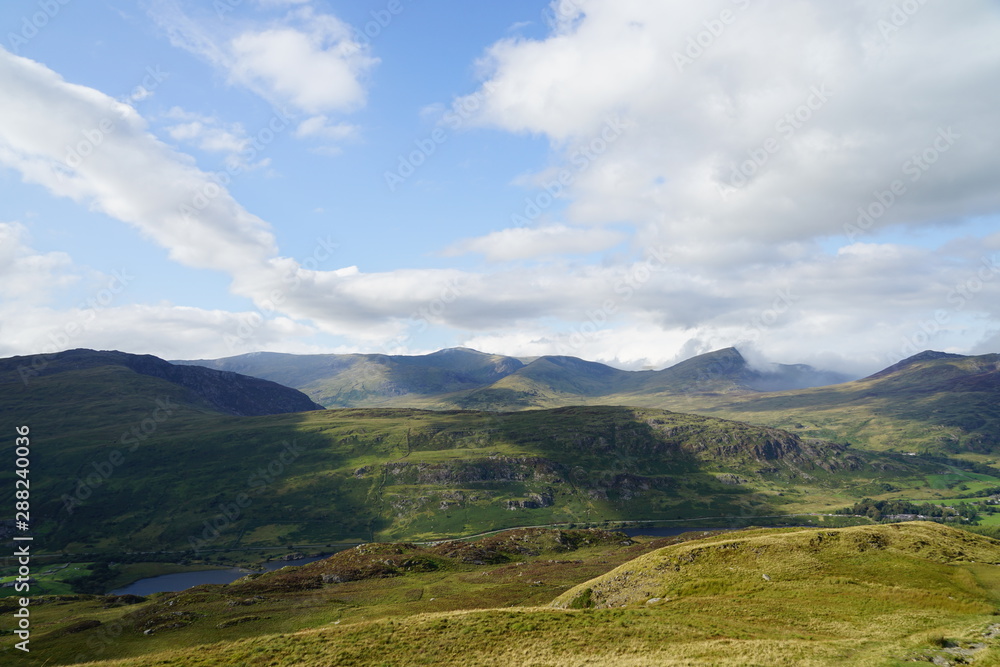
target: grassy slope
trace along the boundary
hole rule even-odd
[[[573,408],[500,414],[398,410],[339,410],[240,419],[208,413],[195,406],[181,407],[133,450],[120,444],[121,433],[142,420],[155,403],[142,396],[142,387],[124,384],[107,398],[99,392],[108,378],[98,378],[90,401],[109,401],[125,416],[112,422],[80,399],[68,410],[56,384],[47,395],[59,401],[45,413],[30,415],[35,441],[33,468],[46,471],[33,477],[35,524],[50,550],[64,548],[75,554],[114,550],[179,551],[195,543],[207,551],[389,539],[433,539],[525,525],[628,519],[678,519],[688,517],[744,517],[844,506],[859,494],[878,495],[887,479],[899,488],[914,490],[925,483],[921,475],[939,470],[901,457],[862,456],[824,445],[807,443],[777,430],[689,415],[611,407]],[[250,499],[234,518],[225,516],[240,498]],[[38,378],[34,391],[48,391],[47,378]],[[118,451],[124,462],[109,469],[107,464]],[[69,513],[64,498],[79,498]],[[89,494],[80,493],[80,480],[88,481]],[[94,478],[98,468],[110,474]]]
[[[847,383],[816,388],[763,394],[742,389],[727,379],[725,357],[718,355],[705,360],[692,360],[652,375],[639,386],[597,396],[585,393],[574,393],[556,382],[515,385],[516,374],[496,384],[493,391],[439,397],[436,402],[425,402],[424,407],[448,407],[478,397],[488,409],[548,407],[570,404],[630,405],[712,415],[784,428],[804,436],[849,442],[878,451],[970,453],[989,454],[1000,446],[1000,401],[1000,354],[971,357],[953,356],[921,359],[870,378]],[[506,396],[499,389],[515,390]]]
[[[450,349],[423,356],[403,356],[368,354],[336,355],[298,355],[267,353],[256,353],[216,360],[177,363],[202,365],[218,369],[229,370],[271,380],[301,390],[326,407],[373,407],[420,401],[421,397],[472,389],[486,385],[515,370],[522,365],[517,359],[462,349]]]
[[[154,638],[148,644],[164,650],[148,657],[128,659],[103,665],[358,665],[685,665],[689,664],[902,665],[944,654],[946,647],[979,648],[971,664],[990,665],[1000,660],[998,639],[984,639],[984,633],[995,627],[1000,599],[1000,542],[931,524],[915,523],[833,530],[759,530],[686,542],[642,555],[557,596],[555,605],[568,606],[590,588],[592,598],[615,607],[570,609],[536,606],[537,595],[516,608],[497,609],[504,598],[483,597],[478,610],[456,608],[432,612],[415,594],[411,583],[396,582],[399,611],[389,618],[337,617],[345,607],[328,606],[327,625],[308,630],[288,631],[190,649],[168,649]],[[453,580],[476,581],[495,577],[505,582],[524,566],[502,566],[477,575],[455,574]],[[335,594],[353,584],[327,584],[323,589]]]
[[[813,436],[845,439],[875,450],[971,452],[990,453],[1000,445],[1000,414],[997,410],[997,396],[1000,389],[1000,355],[984,355],[979,357],[947,358],[920,361],[894,372],[840,385],[758,397],[746,396],[710,407],[706,412],[761,423],[794,427],[796,432]]]
[[[472,542],[454,542],[431,546],[380,544],[364,545],[301,568],[288,568],[224,586],[202,586],[188,591],[150,596],[145,600],[82,596],[40,599],[32,613],[35,641],[30,664],[61,664],[74,660],[145,655],[187,646],[298,631],[332,623],[360,623],[427,613],[441,613],[478,608],[547,605],[559,592],[651,550],[695,535],[632,542],[620,534],[601,531],[525,529],[503,533]],[[344,583],[321,584],[320,575],[337,574]],[[78,633],[68,631],[97,620],[104,624]]]
[[[852,442],[876,450],[917,451],[987,454],[1000,445],[1000,414],[997,409],[1000,386],[1000,356],[920,355],[865,380],[817,388],[764,394],[747,389],[760,380],[735,349],[727,349],[700,356],[661,371],[625,372],[567,357],[543,357],[487,385],[478,384],[489,377],[481,372],[505,360],[467,351],[457,356],[480,365],[474,378],[465,367],[464,382],[443,381],[453,377],[439,367],[441,353],[418,358],[382,357],[380,363],[359,357],[358,368],[340,369],[337,375],[312,370],[323,377],[292,383],[327,405],[372,405],[442,409],[516,410],[574,405],[616,405],[658,408],[720,416],[791,429],[808,436]]]

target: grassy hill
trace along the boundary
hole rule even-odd
[[[498,411],[551,408],[573,405],[611,405],[655,408],[717,416],[783,428],[808,437],[850,442],[869,449],[959,455],[987,463],[1000,445],[1000,355],[965,356],[926,351],[867,378],[846,382],[844,377],[799,365],[775,365],[765,370],[753,369],[736,349],[730,348],[695,357],[660,371],[628,372],[570,357],[544,356],[525,364],[516,359],[487,355],[469,350],[447,350],[422,357],[387,357],[376,355],[325,355],[323,359],[290,355],[251,355],[204,363],[279,380],[301,389],[327,406],[375,405],[443,410],[464,409]]]
[[[299,355],[268,353],[253,353],[217,360],[175,361],[179,365],[195,365],[253,375],[299,389],[326,407],[367,407],[388,405],[412,407],[421,397],[434,396],[485,386],[521,368],[524,364],[515,358],[486,354],[463,348],[454,348],[420,356],[365,354],[335,355]]]
[[[323,409],[300,391],[260,378],[192,366],[178,366],[149,355],[133,355],[120,352],[76,349],[52,354],[0,359],[0,400],[6,408],[24,407],[45,410],[47,402],[71,405],[80,401],[93,401],[93,393],[114,395],[114,402],[98,402],[99,416],[127,414],[133,407],[132,397],[160,395],[197,408],[225,414],[247,416],[278,414]],[[125,390],[127,385],[134,385],[139,391]]]
[[[256,549],[393,539],[435,539],[519,526],[623,520],[699,520],[704,525],[742,525],[758,517],[815,512],[851,505],[863,496],[929,498],[934,475],[959,479],[967,465],[893,454],[871,454],[774,428],[645,408],[591,406],[500,413],[398,409],[349,409],[244,417],[221,413],[216,392],[201,395],[182,384],[134,370],[101,353],[81,365],[54,361],[25,387],[8,373],[0,395],[0,426],[11,432],[15,424],[29,424],[33,438],[32,525],[51,551],[90,554],[154,552],[166,560]],[[1000,482],[983,467],[974,483],[983,487]],[[219,375],[226,382],[243,382],[238,375]],[[173,368],[217,375],[216,370]],[[12,503],[12,484],[4,495]]]
[[[839,385],[757,396],[748,395],[706,404],[700,412],[784,427],[805,435],[846,440],[876,450],[994,454],[1000,447],[1000,355],[994,354],[970,357],[929,352],[908,359],[867,378]]]
[[[300,389],[326,407],[365,407],[382,406],[442,409],[479,409],[502,410],[563,406],[603,400],[620,395],[677,394],[708,391],[743,392],[815,386],[845,381],[849,378],[836,373],[817,371],[808,366],[772,364],[768,369],[752,369],[736,349],[730,348],[698,356],[661,371],[622,371],[603,364],[565,356],[544,356],[526,360],[487,354],[465,348],[455,348],[420,356],[396,356],[369,354],[339,355],[301,355],[254,353],[217,360],[179,361],[174,364],[199,365],[257,376]]]
[[[628,519],[677,519],[699,517],[750,517],[843,504],[889,479],[902,488],[924,486],[924,475],[940,469],[900,457],[870,456],[827,443],[805,440],[775,429],[662,411],[607,407],[575,408],[500,414],[403,410],[336,410],[240,419],[181,407],[143,439],[127,439],[131,419],[142,419],[139,399],[127,420],[98,420],[93,411],[69,412],[81,416],[60,421],[34,413],[35,468],[46,472],[35,477],[35,524],[49,548],[80,553],[118,551],[230,551],[287,544],[319,544],[377,539],[430,539],[524,525]]]
[[[425,407],[444,408],[455,406],[495,410],[521,409],[567,405],[614,405],[655,408],[716,416],[778,427],[809,437],[848,442],[872,450],[960,455],[983,462],[995,461],[995,453],[1000,447],[1000,355],[964,356],[926,351],[864,379],[825,386],[773,392],[755,390],[772,386],[772,379],[753,372],[735,349],[703,355],[661,371],[636,373],[622,372],[580,375],[579,366],[548,364],[540,372],[528,374],[534,363],[486,388],[442,396],[434,402],[422,402]]]
[[[625,540],[611,533],[519,531],[476,543],[422,547],[410,544],[364,545],[312,565],[254,577],[226,586],[203,586],[181,593],[126,600],[103,598],[66,599],[38,607],[36,622],[48,632],[24,664],[62,664],[71,659],[116,659],[91,664],[110,667],[228,665],[567,665],[859,665],[954,664],[993,665],[1000,661],[1000,542],[942,526],[916,523],[836,529],[770,529],[659,540]]]

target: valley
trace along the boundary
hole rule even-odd
[[[384,639],[412,634],[454,642],[452,628],[466,642],[453,664],[492,664],[476,647],[489,641],[488,625],[528,634],[532,661],[578,665],[586,634],[634,627],[629,636],[645,637],[606,660],[806,659],[907,655],[975,644],[976,628],[988,628],[1000,543],[970,531],[992,534],[997,517],[986,503],[1000,486],[995,464],[996,359],[925,353],[863,380],[770,392],[775,385],[824,375],[795,365],[769,374],[751,369],[734,349],[690,360],[666,370],[633,374],[570,358],[541,358],[527,362],[462,350],[438,353],[448,370],[424,360],[397,362],[424,375],[424,392],[401,391],[376,406],[323,408],[311,384],[330,369],[258,354],[287,382],[310,369],[302,388],[208,366],[173,365],[150,357],[80,350],[57,354],[42,364],[29,358],[0,359],[0,422],[32,424],[37,618],[49,664],[125,658],[122,664],[238,664],[263,649],[273,664],[326,664],[335,654],[347,664],[420,663],[420,653],[433,649],[414,638],[412,649]],[[803,548],[798,541],[779,548],[790,560],[766,567],[787,581],[769,592],[743,573],[747,563],[687,572],[681,584],[630,583],[621,603],[599,578],[639,582],[643,554],[666,558],[668,546],[762,539],[754,563],[773,551],[771,544],[859,531],[868,580],[839,568],[840,542],[807,551],[827,565],[799,567],[790,553]],[[148,596],[104,595],[141,576],[250,565],[292,554],[335,554],[306,566]],[[895,591],[893,568],[918,568],[929,579],[962,590],[961,605],[919,588],[879,607],[868,600],[877,581]],[[829,613],[843,619],[835,631],[810,615],[793,619],[792,610],[824,591],[866,591]],[[701,532],[660,539],[615,533],[660,527],[738,530],[714,538]],[[955,567],[869,559],[903,534],[907,556]],[[879,525],[887,516],[925,511],[956,527],[918,522]],[[742,632],[728,624],[718,605],[744,606],[752,620]],[[765,618],[782,617],[781,646],[766,639]],[[872,614],[891,615],[896,630],[872,634]],[[663,627],[672,627],[691,640],[663,645]],[[207,654],[183,652],[206,642],[225,642]],[[867,637],[857,650],[844,648],[847,637]],[[13,589],[0,589],[0,606],[12,602]],[[375,654],[354,651],[376,638]],[[929,554],[923,544],[957,545]]]

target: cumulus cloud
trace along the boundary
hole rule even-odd
[[[566,4],[579,10],[558,12],[554,33],[544,40],[504,39],[490,48],[481,65],[489,80],[476,94],[483,101],[477,122],[509,131],[544,134],[569,154],[598,135],[609,118],[621,117],[628,129],[574,184],[570,220],[597,224],[622,220],[654,226],[681,244],[714,246],[731,241],[748,241],[762,245],[842,235],[879,196],[895,201],[858,232],[900,224],[937,224],[997,210],[1000,194],[983,176],[996,170],[997,155],[983,147],[997,144],[1000,132],[993,115],[1000,93],[992,83],[1000,56],[1000,17],[993,2],[977,0],[959,4],[927,3],[913,16],[894,17],[892,0],[824,3],[811,0],[689,3],[678,0],[650,3],[639,0],[582,0]],[[892,182],[900,181],[905,192],[892,194]],[[977,48],[955,49],[955,44],[975,44]]]
[[[958,239],[938,247],[906,243],[906,229],[954,229],[972,217],[996,214],[1000,201],[993,177],[998,171],[995,73],[1000,65],[1000,16],[987,0],[923,4],[918,13],[893,20],[893,2],[643,2],[639,0],[576,0],[555,5],[553,31],[546,39],[507,38],[493,45],[480,65],[487,83],[475,95],[478,125],[543,136],[552,144],[553,160],[525,183],[540,185],[565,170],[565,218],[456,241],[443,251],[448,256],[479,254],[494,263],[482,271],[408,268],[373,274],[356,267],[320,271],[280,255],[270,226],[249,212],[183,154],[153,137],[135,110],[95,90],[71,84],[39,64],[0,51],[0,84],[9,97],[0,110],[0,162],[19,171],[24,179],[133,225],[187,266],[219,268],[231,275],[233,293],[251,298],[263,317],[257,349],[276,348],[285,333],[301,343],[317,332],[345,336],[362,348],[428,329],[446,330],[472,347],[511,354],[573,354],[630,367],[661,367],[688,355],[737,344],[774,361],[811,363],[857,373],[870,372],[925,348],[978,352],[996,341],[1000,284],[1000,236]],[[338,141],[355,132],[337,117],[364,103],[363,77],[375,62],[364,50],[353,51],[344,26],[301,7],[286,8],[283,18],[268,25],[234,24],[234,33],[220,38],[177,15],[159,14],[176,42],[221,69],[231,81],[298,111],[296,135]],[[143,313],[173,333],[188,325],[201,332],[183,342],[215,351],[207,336],[241,324],[239,315],[122,309],[117,325],[137,328]],[[175,141],[233,149],[242,136],[230,127],[188,119],[172,127]],[[312,90],[302,70],[330,79],[335,90]],[[289,67],[309,63],[287,75],[257,57],[266,51]],[[579,255],[602,252],[601,262],[586,264]],[[94,134],[107,120],[114,130]]]
[[[202,309],[168,304],[103,306],[96,302],[89,306],[60,310],[34,306],[15,310],[11,304],[0,302],[0,321],[17,323],[17,327],[4,327],[0,347],[0,356],[50,353],[71,348],[114,349],[137,354],[152,354],[168,359],[225,357],[261,349],[294,353],[311,353],[322,351],[307,341],[316,333],[314,328],[282,317],[261,319],[258,311],[236,312]]]
[[[569,254],[585,254],[605,250],[616,245],[624,240],[625,236],[617,232],[601,229],[572,228],[565,225],[558,224],[535,228],[514,228],[501,230],[482,237],[461,240],[443,251],[446,256],[452,256],[470,253],[482,253],[489,261],[506,261]]]
[[[171,257],[190,266],[237,272],[247,265],[262,262],[277,250],[267,224],[241,207],[232,197],[191,164],[190,158],[176,152],[148,133],[146,123],[133,108],[93,89],[68,83],[45,66],[0,49],[0,83],[13,101],[0,109],[0,162],[21,172],[26,181],[35,183],[130,224],[169,250]],[[208,191],[214,194],[195,215],[185,213],[185,205],[192,210],[195,197]]]
[[[29,231],[23,224],[16,222],[0,222],[0,295],[5,301],[18,303],[19,307],[25,303],[44,303],[54,291],[66,287],[78,281],[80,277],[75,268],[69,255],[62,252],[40,253],[29,246]]]
[[[175,0],[157,0],[150,5],[150,14],[167,33],[172,44],[201,58],[223,72],[231,84],[247,88],[281,109],[308,116],[295,136],[339,140],[356,132],[356,128],[328,119],[328,114],[352,112],[365,104],[367,93],[363,80],[379,60],[370,55],[367,47],[355,40],[352,28],[334,15],[317,11],[307,2],[272,1],[261,3],[266,7],[288,8],[282,19],[260,22],[244,22],[235,27],[225,23],[220,25],[210,17],[200,20],[188,15]]]

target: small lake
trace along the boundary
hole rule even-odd
[[[259,571],[240,568],[229,568],[178,573],[164,575],[142,579],[122,588],[111,591],[108,595],[117,595],[130,594],[143,596],[161,592],[172,592],[181,591],[194,586],[206,584],[227,584],[247,575]],[[286,566],[295,566],[302,565],[319,560],[328,556],[320,556],[286,561],[270,561],[263,564],[264,571],[273,571]]]

